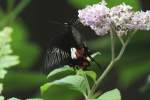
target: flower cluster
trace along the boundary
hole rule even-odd
[[[139,12],[135,12],[132,18],[130,23],[128,24],[128,28],[138,30],[150,30],[150,11],[142,12],[144,11],[137,11]]]
[[[91,6],[88,6],[84,9],[78,11],[79,15],[78,14],[79,19],[83,25],[89,26],[94,30],[96,34],[101,36],[107,34],[110,30],[114,30],[117,34],[119,36],[121,36],[127,34],[128,31],[133,30],[150,30],[150,11],[143,12],[143,11],[134,12],[131,6],[127,5],[124,3],[111,8],[108,8],[106,2],[103,0],[102,2]]]
[[[107,8],[105,2],[101,2],[103,3],[96,4],[92,6],[88,6],[84,9],[83,10],[79,10],[79,15],[78,15],[79,17],[81,22],[85,25],[89,26],[95,31],[97,35],[105,35],[110,29],[109,25],[110,23],[108,19],[108,17],[110,10],[111,9]]]
[[[112,8],[111,7],[110,16],[111,16],[110,19],[112,23],[111,26],[115,28],[114,29],[116,32],[118,36],[122,36],[123,34],[127,34],[128,28],[127,24],[131,21],[131,18],[133,14],[132,7],[123,3],[124,4],[121,4]]]

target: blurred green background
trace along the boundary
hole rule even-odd
[[[62,31],[63,31],[62,26],[50,23],[52,21],[63,23],[69,20],[76,19],[77,17],[77,13],[78,9],[83,8],[89,4],[93,4],[99,2],[99,0],[43,0],[45,1],[39,0],[0,0],[0,29],[2,30],[4,26],[11,26],[13,29],[11,47],[12,45],[13,54],[19,56],[20,60],[20,64],[17,65],[8,69],[8,71],[4,79],[0,80],[2,81],[4,86],[3,89],[3,95],[8,98],[11,97],[16,97],[22,99],[29,98],[40,97],[40,86],[46,82],[46,76],[43,72],[43,67],[44,57],[45,52],[50,40],[52,39],[54,35]],[[138,31],[137,35],[133,39],[129,45],[123,57],[119,63],[117,63],[112,71],[105,80],[105,81],[101,89],[105,91],[111,89],[116,88],[120,89],[122,96],[123,100],[150,100],[150,80],[148,76],[150,77],[150,36],[149,31]],[[110,60],[110,41],[108,36],[102,37],[97,37],[93,34],[91,34],[85,28],[83,33],[84,34],[90,34],[88,35],[84,37],[87,38],[87,42],[90,49],[94,50],[98,50],[103,54],[99,58],[99,63],[104,66],[108,64]],[[108,4],[110,7],[124,2],[134,7],[134,10],[146,10],[150,9],[149,6],[148,0],[107,0]],[[117,44],[118,49],[120,46],[120,44]],[[83,31],[80,27],[79,30]]]

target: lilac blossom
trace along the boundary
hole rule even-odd
[[[91,6],[88,6],[84,9],[78,11],[79,15],[78,14],[79,19],[83,25],[85,25],[90,27],[94,30],[96,34],[102,36],[106,34],[112,30],[114,30],[118,36],[122,36],[127,34],[129,31],[136,30],[150,30],[150,11],[143,12],[143,11],[134,12],[131,6],[127,5],[124,3],[121,4],[113,7],[111,9],[106,6],[107,5],[105,1],[103,0],[102,2]]]
[[[110,29],[110,22],[108,17],[110,9],[106,7],[106,3],[104,2],[90,6],[88,6],[84,9],[78,11],[79,15],[78,14],[79,19],[83,25],[90,26],[92,30],[93,29],[96,33],[98,35],[103,35],[107,34]]]
[[[137,11],[139,12],[135,12],[131,20],[130,24],[128,24],[128,26],[130,29],[141,30],[150,30],[150,11],[142,12],[144,11]]]
[[[118,36],[123,36],[121,35],[127,34],[128,30],[129,30],[127,26],[127,24],[131,22],[131,18],[133,14],[132,7],[128,5],[127,6],[124,2],[123,4],[121,4],[112,8],[111,7],[110,15],[111,21],[113,25],[112,25],[115,29],[116,32]]]

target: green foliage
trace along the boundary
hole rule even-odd
[[[4,100],[4,97],[2,96],[0,96],[0,100]]]
[[[15,65],[19,63],[18,56],[12,55],[12,52],[10,44],[11,40],[11,34],[13,30],[11,30],[13,29],[9,27],[5,27],[1,32],[0,30],[0,79],[3,79],[5,77],[6,73],[7,73],[6,68],[8,68]],[[1,92],[3,88],[2,89],[2,85],[0,82],[0,94]]]
[[[33,98],[31,99],[25,99],[28,100],[45,100],[41,98]]]
[[[77,100],[78,97],[82,95],[81,93],[85,92],[86,88],[86,79],[85,81],[84,77],[77,75],[69,75],[71,76],[66,76],[66,77],[59,80],[58,80],[44,84],[41,88],[41,90],[44,100],[49,100],[51,98],[55,98],[55,100]],[[59,97],[58,95],[59,93]]]
[[[115,6],[122,3],[123,2],[127,4],[132,6],[134,8],[132,9],[138,10],[140,8],[139,5],[139,1],[135,0],[106,0],[106,2],[107,2],[109,7]],[[95,4],[100,2],[102,0],[68,0],[69,3],[76,7],[80,8],[84,8],[85,6]]]
[[[1,8],[0,11],[0,20],[1,18],[0,23],[1,21],[0,26],[1,29],[2,27],[7,25],[7,24],[11,25],[11,26],[13,29],[12,35],[12,39],[13,41],[11,43],[13,51],[13,53],[19,56],[20,60],[19,66],[21,66],[18,68],[30,68],[34,62],[35,62],[37,57],[38,57],[40,52],[40,48],[35,44],[29,41],[28,34],[29,33],[27,29],[26,28],[26,27],[20,19],[15,19],[17,16],[22,10],[25,6],[26,5],[31,1],[29,0],[22,0],[17,6],[14,10],[13,10],[8,7],[9,11],[8,15],[7,13],[5,13]],[[8,0],[8,4],[10,3],[10,7],[11,6],[14,6],[11,3],[14,3],[13,1],[14,1],[14,0],[11,2],[11,0]]]
[[[52,81],[63,78],[64,77],[69,75],[73,75],[76,74],[76,71],[72,68],[69,66],[64,66],[64,67],[56,69],[49,73],[48,77],[47,75],[48,81]]]
[[[106,92],[96,99],[97,100],[111,100],[109,99],[114,100],[121,100],[121,96],[119,90],[117,89],[116,89]]]
[[[93,71],[85,71],[85,74],[89,77],[95,82],[97,77],[96,73]]]
[[[12,29],[9,27],[5,27],[0,33],[0,68],[2,69],[7,68],[11,66],[15,65],[19,63],[18,56],[11,55],[12,51],[9,42],[10,44],[11,39],[10,36],[12,32]]]
[[[7,99],[9,100],[20,100],[20,99],[13,97],[11,98]]]

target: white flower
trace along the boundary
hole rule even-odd
[[[132,7],[128,5],[127,6],[124,2],[123,4],[121,4],[112,8],[111,9],[110,16],[112,17],[110,17],[112,21],[112,25],[115,29],[116,32],[118,36],[123,36],[121,35],[127,34],[128,30],[129,30],[127,26],[128,23],[130,23],[132,15],[133,15]]]
[[[150,30],[150,11],[142,12],[144,11],[137,11],[139,12],[135,12],[135,14],[134,14],[130,23],[129,25],[128,23],[128,27],[131,29],[142,30]]]
[[[108,16],[109,18],[109,10],[110,12],[109,8],[106,7],[106,2],[103,1],[102,3],[96,4],[92,6],[88,6],[84,9],[78,11],[79,15],[78,14],[79,19],[83,25],[89,26],[95,31],[97,35],[103,35],[107,34],[110,29],[110,22]]]

